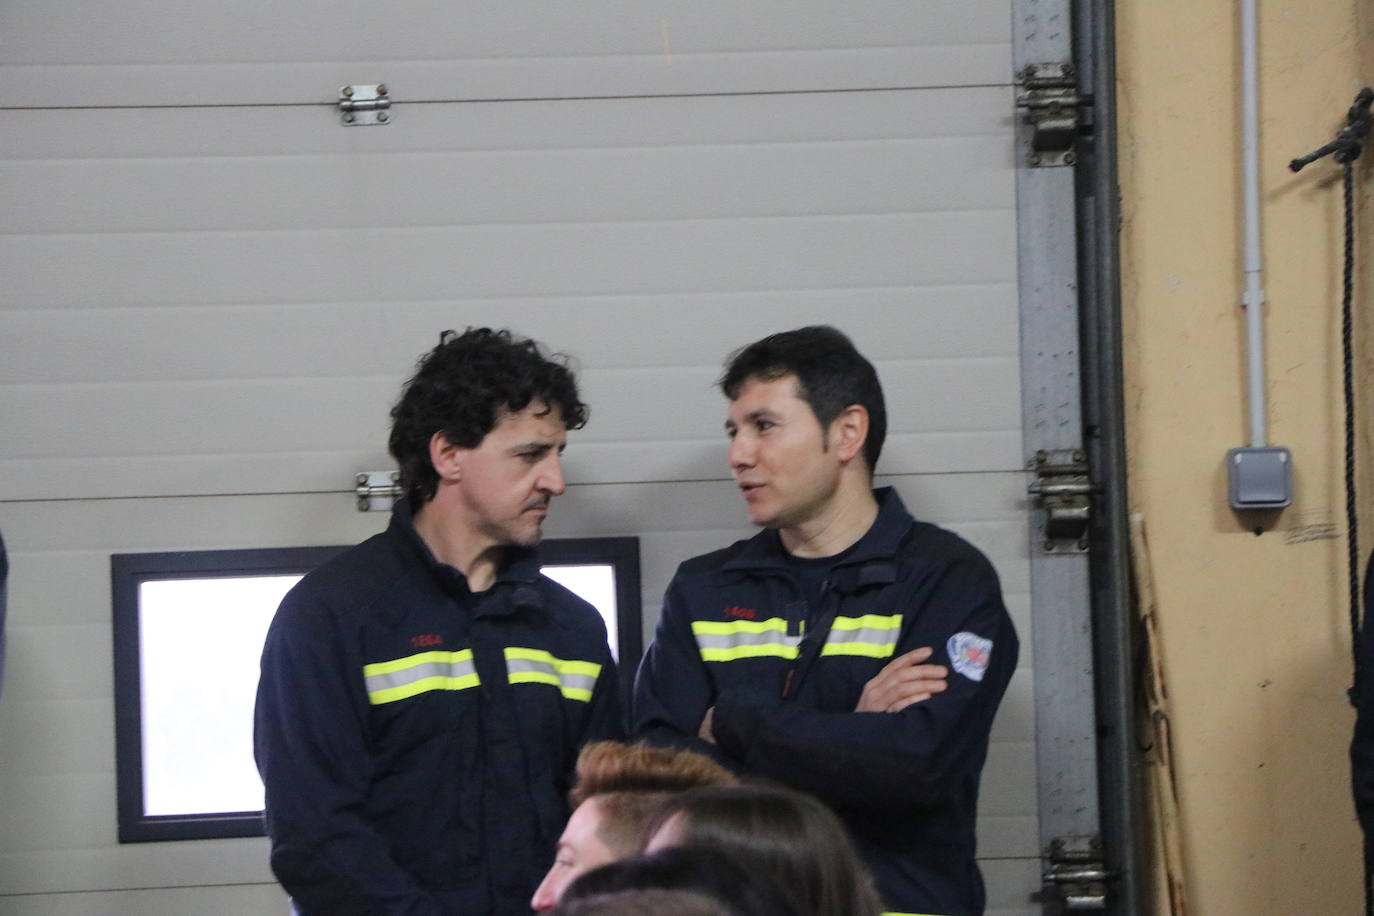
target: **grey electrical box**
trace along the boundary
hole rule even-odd
[[[1274,509],[1288,506],[1292,499],[1291,452],[1285,447],[1242,447],[1229,450],[1227,454],[1230,505],[1234,509]]]

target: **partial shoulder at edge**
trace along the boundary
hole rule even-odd
[[[956,533],[932,523],[915,520],[904,545],[904,551],[925,563],[940,566],[968,565],[971,569],[984,570],[995,579],[997,575],[992,563],[980,549]]]
[[[304,576],[286,595],[278,611],[278,617],[284,613],[303,620],[331,614],[331,609],[369,606],[404,572],[401,562],[383,534],[378,534],[338,554]]]
[[[765,530],[751,538],[738,540],[726,547],[693,557],[682,562],[677,569],[676,576],[692,576],[713,573],[725,564],[739,556],[747,546],[768,535]]]
[[[538,580],[538,586],[549,605],[549,610],[565,622],[590,627],[599,630],[604,639],[606,632],[606,627],[600,611],[583,597],[556,580],[541,572]]]

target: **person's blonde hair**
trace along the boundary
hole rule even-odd
[[[686,750],[609,741],[587,744],[579,755],[576,765],[576,782],[569,794],[569,802],[575,808],[595,797],[601,816],[594,832],[618,857],[627,857],[640,851],[646,838],[646,828],[663,802],[679,792],[698,787],[737,784],[737,778],[727,769],[704,755]]]
[[[568,795],[573,808],[595,795],[638,792],[671,793],[703,786],[735,784],[738,780],[729,770],[704,755],[686,750],[610,741],[601,741],[586,745],[579,754],[576,765],[576,783]]]

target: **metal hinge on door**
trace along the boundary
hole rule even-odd
[[[341,114],[341,121],[346,126],[363,126],[384,125],[389,123],[390,117],[388,110],[391,104],[385,84],[376,85],[352,85],[340,87],[337,107]]]
[[[1106,884],[1110,876],[1104,865],[1100,837],[1069,836],[1056,838],[1051,842],[1049,864],[1043,876],[1044,902],[1053,904],[1050,912],[1059,913],[1088,912],[1106,912]]]
[[[1020,73],[1020,80],[1025,92],[1016,99],[1018,107],[1025,109],[1032,133],[1027,162],[1032,167],[1073,166],[1077,160],[1074,148],[1081,121],[1080,106],[1085,105],[1085,99],[1077,94],[1073,66],[1067,63],[1040,63],[1026,66]]]
[[[1037,479],[1028,486],[1028,494],[1038,499],[1044,514],[1042,548],[1045,553],[1070,554],[1087,552],[1089,544],[1087,537],[1093,489],[1089,476],[1084,453],[1080,450],[1039,450],[1031,463]]]
[[[403,495],[403,490],[399,483],[400,475],[398,471],[373,471],[356,473],[354,492],[358,510],[363,512],[374,511],[390,511],[396,499]]]

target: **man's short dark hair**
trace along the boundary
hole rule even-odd
[[[575,377],[563,355],[547,356],[537,342],[512,335],[510,331],[469,327],[463,334],[445,331],[439,344],[421,358],[391,412],[390,452],[400,466],[400,483],[414,509],[434,498],[439,480],[430,458],[429,445],[434,434],[441,431],[450,443],[461,448],[476,448],[507,412],[515,413],[538,401],[560,412],[567,430],[582,428],[589,410],[579,398]]]
[[[771,335],[736,351],[730,356],[720,386],[727,398],[735,400],[747,382],[756,379],[770,381],[792,374],[797,378],[799,395],[810,407],[824,430],[849,406],[863,406],[869,415],[869,429],[863,450],[870,473],[874,470],[885,439],[887,424],[883,393],[874,366],[860,354],[846,335],[832,326],[809,326]]]

